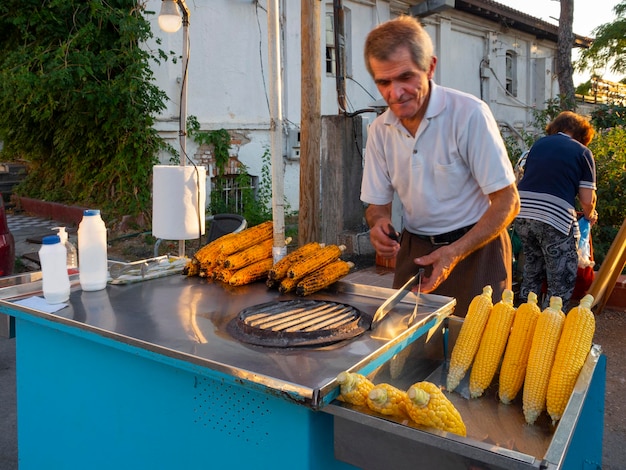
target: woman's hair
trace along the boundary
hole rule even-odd
[[[381,61],[389,60],[390,56],[395,53],[398,48],[404,46],[408,48],[412,61],[423,71],[428,71],[433,55],[433,47],[431,38],[416,19],[407,15],[403,15],[379,25],[368,34],[364,48],[365,63],[369,73],[373,76],[370,64],[371,58]]]
[[[595,133],[595,131],[589,121],[580,115],[570,111],[563,111],[551,122],[546,127],[546,134],[551,135],[560,132],[566,133],[579,142],[586,146],[590,143]]]

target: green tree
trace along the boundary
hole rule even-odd
[[[59,202],[101,208],[109,219],[125,214],[138,215],[149,211],[151,206],[151,171],[157,152],[166,146],[153,127],[155,115],[164,109],[166,95],[154,85],[150,61],[167,59],[167,55],[160,50],[155,53],[142,46],[152,35],[142,1],[133,0],[50,0],[44,2],[32,0],[3,0],[0,6],[0,139],[5,143],[1,158],[27,161],[29,168],[28,178],[15,190],[18,194]]]
[[[626,0],[623,0],[613,8],[617,18],[613,22],[602,24],[593,30],[595,38],[590,48],[581,51],[576,67],[580,71],[591,70],[595,73],[608,67],[611,72],[616,73],[626,73]]]

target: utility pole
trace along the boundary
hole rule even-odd
[[[314,241],[319,241],[320,227],[319,215],[320,211],[320,150],[321,128],[321,83],[320,22],[321,0],[301,0],[301,118],[300,141],[300,190],[298,231],[299,245]]]

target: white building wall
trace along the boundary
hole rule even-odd
[[[188,115],[196,116],[203,130],[226,129],[236,136],[232,152],[252,175],[261,176],[263,154],[269,150],[269,93],[267,51],[268,46],[266,1],[211,0],[199,2],[187,2],[190,9],[190,57],[188,75]],[[558,86],[553,69],[556,44],[538,41],[532,36],[511,30],[500,31],[497,24],[454,10],[449,10],[422,19],[433,40],[439,61],[435,77],[439,84],[460,89],[483,99],[488,103],[499,122],[520,130],[532,122],[532,107],[542,108],[546,99],[558,97]],[[299,167],[295,145],[300,120],[301,82],[301,66],[300,1],[280,0],[283,65],[282,98],[285,137],[284,160],[284,193],[290,208],[297,209],[299,202]],[[348,112],[367,108],[380,97],[365,67],[362,51],[366,35],[375,25],[393,16],[389,2],[382,0],[345,0],[346,17],[350,22],[345,31],[350,35],[346,45],[350,74],[346,81]],[[178,116],[183,64],[169,60],[154,66],[156,83],[170,98],[166,109],[158,118],[156,126],[174,147],[178,148]],[[163,44],[150,43],[148,47],[171,51],[180,56],[182,49],[182,31],[168,35],[159,29],[157,19],[161,0],[147,0],[147,10],[155,12],[151,19],[154,34]],[[339,114],[335,78],[325,73],[324,65],[321,70],[322,115]],[[503,86],[505,75],[505,55],[507,50],[517,51],[517,97],[506,95]],[[332,1],[324,1],[320,10],[320,52],[323,63],[325,55],[325,14],[332,9]],[[192,140],[187,139],[187,152],[192,159],[199,149]],[[170,155],[162,154],[161,161],[168,162]],[[372,120],[376,115],[365,115]]]

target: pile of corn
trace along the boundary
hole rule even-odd
[[[235,287],[258,281],[265,280],[268,286],[278,288],[281,293],[294,292],[298,295],[305,296],[328,286],[348,274],[353,264],[339,259],[346,246],[329,245],[325,246],[315,242],[309,243],[295,250],[278,262],[273,263],[273,224],[271,220],[238,232],[225,235],[207,244],[195,253],[183,270],[185,276],[200,276],[212,281],[223,282]],[[291,240],[287,238],[286,245]]]
[[[466,436],[466,427],[459,412],[436,384],[424,381],[412,384],[406,392],[386,383],[382,383],[375,385],[366,377],[357,373],[343,372],[336,377],[340,387],[339,400],[358,406],[366,406],[371,410],[382,415],[394,417],[402,421],[410,420],[420,426],[448,432],[462,436]]]
[[[300,296],[305,296],[329,286],[348,274],[354,264],[340,259],[341,254],[346,248],[342,245],[323,245],[316,242],[311,242],[300,247],[277,262],[268,273],[267,286],[271,288],[275,288],[284,294],[292,292]]]
[[[479,398],[491,384],[499,369],[498,395],[501,402],[505,404],[511,403],[523,388],[522,403],[525,419],[528,424],[533,424],[543,411],[547,411],[554,424],[561,418],[581,369],[591,348],[595,327],[595,319],[590,307],[594,298],[589,294],[581,300],[579,306],[571,309],[567,316],[561,311],[562,303],[560,297],[553,297],[548,308],[541,312],[537,304],[537,296],[531,292],[527,302],[516,309],[513,305],[513,292],[505,289],[501,301],[492,306],[491,286],[486,286],[481,294],[473,299],[452,353],[447,381],[447,390],[453,392],[471,367],[469,389],[471,398]]]

